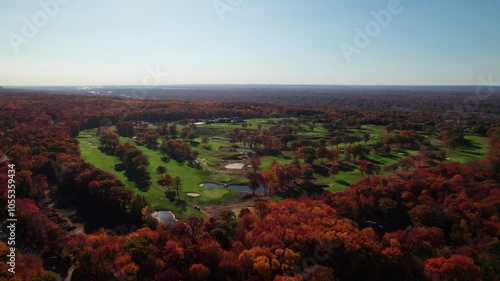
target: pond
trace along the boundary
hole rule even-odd
[[[252,193],[252,190],[246,185],[226,185],[215,183],[203,183],[198,186],[211,189],[216,188],[230,188],[237,191],[241,192]],[[264,192],[264,188],[265,187],[261,186],[254,192],[257,194],[263,194]]]
[[[158,220],[160,222],[162,222],[166,224],[175,224],[177,221],[174,214],[170,211],[156,211],[152,213],[152,216]]]

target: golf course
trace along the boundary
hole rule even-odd
[[[397,170],[403,158],[417,155],[420,151],[414,147],[394,146],[389,152],[375,153],[371,148],[389,135],[384,126],[364,125],[345,129],[343,133],[348,136],[357,137],[354,142],[332,142],[328,145],[327,141],[336,135],[317,124],[303,124],[297,125],[294,119],[252,119],[234,123],[203,123],[178,125],[197,133],[194,138],[178,137],[178,140],[188,144],[196,154],[196,159],[190,163],[169,158],[157,148],[152,148],[138,142],[138,138],[119,136],[119,145],[127,144],[137,147],[149,160],[148,168],[150,176],[148,188],[140,188],[126,176],[125,172],[116,168],[120,162],[119,158],[103,151],[96,128],[81,131],[78,137],[82,158],[102,170],[114,174],[129,189],[145,197],[155,210],[171,210],[178,218],[191,217],[203,217],[211,214],[211,210],[238,210],[252,203],[255,198],[251,190],[246,187],[248,183],[247,173],[252,170],[250,159],[258,156],[260,164],[258,168],[259,172],[269,170],[273,164],[287,165],[295,161],[306,162],[305,157],[298,157],[300,150],[295,151],[290,144],[280,143],[273,153],[259,153],[258,147],[265,146],[248,137],[249,142],[235,136],[243,132],[246,136],[262,134],[276,129],[278,124],[292,128],[290,134],[295,142],[300,142],[301,146],[322,147],[338,150],[341,154],[335,161],[340,163],[336,172],[332,174],[328,172],[333,160],[319,156],[312,160],[308,160],[313,169],[313,183],[330,192],[339,192],[370,175],[359,168],[360,164],[354,159],[342,156],[351,146],[366,148],[367,154],[363,158],[371,165],[379,167],[369,174],[387,174],[392,172],[381,168],[393,165]],[[464,145],[447,150],[446,157],[443,161],[464,163],[485,157],[489,147],[486,138],[472,135],[464,135]],[[163,184],[163,175],[156,170],[161,166],[165,168],[167,173],[182,179],[178,200],[169,200],[165,193],[171,189]],[[431,150],[436,151],[442,150],[444,146],[437,136],[423,132],[416,132],[429,140]],[[149,124],[140,128],[141,134],[159,131],[160,125]],[[282,198],[276,194],[270,194],[265,197],[270,200],[278,200]],[[167,140],[158,137],[158,147]],[[401,132],[396,130],[389,133],[397,136]]]

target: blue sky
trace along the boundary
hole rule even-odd
[[[170,73],[160,84],[319,84],[362,85],[463,85],[480,84],[478,77],[492,77],[492,84],[500,85],[500,1],[492,0],[476,1],[400,0],[397,13],[387,8],[397,0],[156,0],[133,1],[113,0],[46,0],[38,1],[3,1],[0,13],[0,85],[141,85],[149,67]],[[368,44],[355,45],[356,28],[366,33],[366,27],[376,22],[372,14],[384,10],[392,16],[390,20],[372,31]],[[40,2],[52,3],[54,13],[48,16]],[[347,57],[341,46],[349,46],[358,50]],[[28,21],[38,30],[30,33],[23,32]]]

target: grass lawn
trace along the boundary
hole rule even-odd
[[[162,161],[162,156],[159,151],[155,151],[143,146],[138,146],[136,147],[149,157],[150,166],[149,167],[153,181],[157,182],[161,176],[156,173],[156,168],[161,165],[166,167],[169,173],[173,176],[179,176],[182,180],[182,193],[184,194],[189,192],[200,193],[200,197],[195,198],[196,204],[203,205],[212,204],[231,201],[237,196],[237,192],[231,189],[207,189],[199,186],[199,184],[210,181],[210,175],[209,171],[196,169],[189,166],[185,163],[179,163],[173,160],[166,162]],[[194,202],[192,198],[185,196],[181,196],[190,202]]]
[[[298,137],[311,138],[322,138],[328,135],[329,132],[320,125],[322,124],[316,124],[316,125],[312,131],[307,128],[306,128],[303,130],[298,132],[297,135]]]
[[[264,156],[260,158],[261,162],[261,170],[266,170],[270,168],[273,161],[274,162],[275,161],[282,165],[291,163],[293,159],[293,157],[291,156],[285,156],[282,155],[278,156]]]
[[[98,168],[104,171],[112,173],[129,189],[140,195],[144,196],[156,210],[171,210],[178,217],[203,217],[201,213],[189,206],[182,207],[174,202],[170,202],[162,191],[152,185],[147,191],[142,191],[137,188],[134,182],[129,181],[124,174],[124,171],[119,172],[114,169],[115,164],[120,163],[116,157],[105,154],[98,149],[99,142],[96,136],[96,129],[91,130],[82,131],[78,137],[79,144],[83,160],[91,163]],[[192,168],[185,164],[172,161],[166,163],[161,160],[162,156],[156,151],[151,150],[143,146],[136,146],[149,157],[150,164],[149,168],[153,180],[157,181],[161,178],[155,171],[159,165],[165,166],[173,176],[180,176],[183,181],[183,188],[180,196],[194,204],[202,205],[213,204],[219,202],[227,202],[233,200],[239,193],[231,189],[207,189],[198,186],[207,176],[205,171]],[[185,196],[189,192],[193,192],[200,193],[201,197],[193,198]],[[131,138],[120,137],[120,143],[133,142]]]
[[[484,137],[469,135],[464,136],[465,142],[463,145],[455,149],[446,155],[448,157],[447,161],[453,161],[453,162],[457,161],[462,163],[466,163],[470,159],[479,159],[484,158],[487,154],[490,147],[487,138]]]
[[[201,217],[201,213],[188,206],[184,211],[178,206],[168,200],[163,192],[151,186],[148,191],[142,191],[137,188],[134,182],[128,180],[123,171],[119,172],[114,169],[114,166],[119,162],[117,158],[106,154],[100,151],[97,147],[100,144],[95,135],[96,129],[81,132],[79,136],[78,135],[79,145],[83,160],[87,161],[102,170],[113,174],[129,189],[135,192],[136,194],[144,196],[156,210],[170,210],[180,217],[189,217],[196,216]]]
[[[182,188],[181,197],[193,204],[202,206],[232,202],[238,197],[239,192],[228,188],[210,189],[199,187],[200,183],[210,182],[240,184],[245,184],[247,181],[242,170],[227,170],[223,166],[232,163],[239,163],[248,164],[248,160],[236,158],[251,151],[247,149],[240,151],[219,150],[220,147],[228,148],[232,145],[228,140],[228,136],[236,129],[243,129],[240,123],[215,123],[198,125],[199,137],[190,143],[191,147],[199,153],[198,159],[203,169],[197,169],[189,166],[185,163],[179,163],[173,160],[165,162],[158,150],[151,150],[144,146],[135,146],[149,157],[151,178],[157,184],[162,176],[156,173],[157,166],[165,166],[172,176],[179,176],[182,180]],[[173,211],[178,217],[202,216],[199,212],[188,206],[183,209],[167,199],[163,192],[153,185],[146,191],[141,191],[135,187],[135,183],[128,181],[123,172],[114,171],[114,167],[118,162],[117,158],[103,153],[98,148],[99,144],[95,129],[81,132],[78,138],[83,159],[93,164],[98,168],[114,174],[124,183],[126,187],[141,195],[145,196],[155,209],[165,209]],[[340,191],[364,178],[358,170],[356,163],[343,168],[339,173],[333,177],[320,170],[315,175],[316,183],[328,185],[325,189],[334,192]],[[488,151],[489,147],[487,138],[467,135],[464,144],[447,154],[448,161],[457,161],[465,163],[472,158],[484,158]],[[369,146],[383,139],[387,134],[384,126],[364,125],[356,129],[350,128],[344,132],[350,135],[370,135],[369,140],[358,144]],[[416,155],[418,151],[414,150],[394,148],[391,153],[378,155],[370,154],[369,160],[381,167],[395,163],[408,155]],[[312,131],[307,125],[296,134],[299,139],[317,140],[321,138],[329,139],[332,135],[319,124],[317,124]],[[284,152],[285,155],[261,157],[261,171],[269,169],[274,160],[283,165],[292,162],[293,156],[290,152]],[[278,118],[266,119],[247,119],[247,130],[256,130],[260,123],[263,129],[267,129],[271,126],[270,121],[278,122]],[[425,133],[436,151],[442,148],[441,142],[434,136]],[[120,137],[120,143],[135,143],[134,138]],[[206,136],[210,138],[206,145],[201,145],[201,139]],[[200,197],[187,197],[188,192],[199,193]],[[343,149],[347,144],[340,144],[338,148]],[[332,147],[327,145],[328,150]]]

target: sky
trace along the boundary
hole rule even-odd
[[[481,84],[500,85],[500,0],[456,0],[452,1],[434,0],[150,0],[137,1],[111,0],[17,0],[2,1],[0,12],[0,86],[87,85],[226,84],[315,84],[338,85],[477,85]]]

